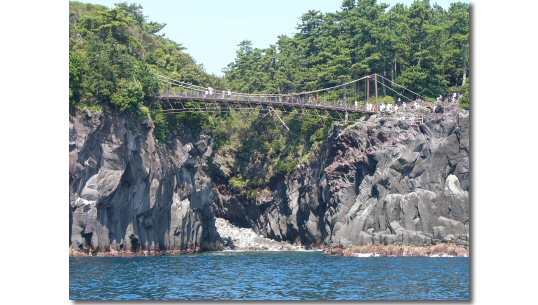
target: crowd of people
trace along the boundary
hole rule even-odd
[[[399,97],[394,104],[381,102],[379,105],[379,112],[394,113],[404,112],[408,110],[415,110],[421,108],[419,103],[420,99],[412,101],[408,99],[408,102],[403,101]],[[377,111],[375,103],[370,103],[368,100],[365,105],[366,111],[373,112]],[[459,101],[461,94],[454,92],[450,98],[450,102],[455,103]],[[439,103],[443,102],[443,96],[441,95],[435,100]],[[359,109],[359,101],[355,100],[354,105],[356,110]]]
[[[461,94],[456,92],[454,92],[451,97],[450,101],[453,103],[454,103],[458,102],[461,96]],[[437,96],[436,102],[438,102],[438,103],[443,101],[443,96],[441,95],[440,94],[438,98]]]
[[[419,108],[419,104],[417,100],[408,103],[404,101],[402,102],[400,97],[394,104],[381,102],[379,105],[379,112],[395,113],[404,112],[408,110],[408,108],[413,110]],[[366,110],[373,112],[377,111],[375,103],[370,103],[368,100],[366,103]],[[358,109],[358,103],[359,102],[355,101],[355,109]]]
[[[399,97],[394,104],[381,102],[379,105],[379,112],[394,113],[405,112],[409,109],[414,110],[418,109],[420,106],[417,100],[412,101],[408,99],[409,103],[401,100]],[[365,105],[366,111],[371,112],[377,112],[376,105],[375,103],[371,103],[368,100]],[[209,96],[214,96],[215,90],[211,87],[207,87],[204,92],[204,97]],[[317,96],[312,97],[310,95],[306,103],[318,105],[318,101]],[[451,97],[450,101],[453,103],[457,102],[461,96],[461,94],[454,92]],[[231,97],[232,93],[229,89],[226,91],[222,91],[223,98],[226,97]],[[359,106],[360,102],[356,99],[353,104],[355,110],[359,110]],[[439,95],[436,100],[438,104],[443,101],[443,96]],[[345,104],[347,109],[347,103],[342,101],[340,98],[338,101],[340,106],[342,107],[344,102]]]

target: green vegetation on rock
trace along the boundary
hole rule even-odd
[[[252,196],[265,189],[273,178],[287,175],[300,165],[309,162],[326,139],[332,123],[327,117],[317,117],[296,111],[286,113],[276,110],[291,131],[289,131],[275,118],[276,114],[260,110],[231,111],[218,114],[202,113],[162,114],[161,105],[151,98],[163,88],[154,73],[197,85],[244,92],[267,93],[285,93],[329,87],[372,73],[378,73],[428,97],[455,92],[463,93],[461,107],[468,109],[470,105],[468,65],[469,53],[469,4],[453,3],[448,10],[430,4],[428,0],[416,1],[408,7],[400,4],[389,7],[374,0],[343,0],[341,11],[333,13],[308,12],[301,17],[297,33],[291,37],[283,35],[272,45],[264,49],[254,48],[249,40],[241,42],[234,61],[226,68],[224,77],[211,76],[187,54],[182,46],[159,34],[166,24],[148,21],[139,5],[120,3],[111,8],[98,5],[70,2],[69,21],[69,103],[72,110],[78,109],[119,114],[126,112],[138,113],[140,119],[150,121],[157,139],[164,144],[177,129],[187,128],[195,135],[204,133],[212,135],[215,146],[213,157],[217,154],[224,156],[227,166],[224,175],[231,187]],[[381,84],[382,102],[393,103],[395,97]],[[360,86],[345,92],[349,98],[362,97],[364,89]],[[219,172],[216,165],[210,164],[211,173]],[[318,98],[330,99],[330,93]],[[188,107],[197,107],[196,102]]]

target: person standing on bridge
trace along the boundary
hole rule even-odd
[[[231,95],[231,91],[228,89],[226,93],[226,94],[229,98]]]
[[[209,95],[213,95],[213,90],[215,90],[211,87],[209,87],[207,88]]]
[[[208,89],[207,91],[206,89],[204,92],[204,97],[206,97],[209,93]]]
[[[356,99],[354,102],[355,110],[358,110],[358,102]]]

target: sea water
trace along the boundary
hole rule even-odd
[[[470,269],[469,258],[459,257],[350,257],[328,256],[320,252],[297,251],[293,252],[210,252],[201,254],[146,257],[70,257],[70,299],[75,300],[468,300],[470,296]]]

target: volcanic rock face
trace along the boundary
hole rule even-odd
[[[208,137],[199,138],[197,144],[187,133],[176,136],[172,142],[165,145],[157,143],[149,123],[139,123],[139,118],[117,117],[86,112],[70,116],[70,162],[69,166],[70,184],[70,244],[73,249],[87,251],[128,251],[181,250],[190,251],[220,249],[222,245],[214,224],[215,219],[211,201],[212,185],[204,170],[205,159],[211,152]]]
[[[312,160],[287,177],[272,179],[269,190],[264,191],[255,199],[245,198],[229,189],[225,179],[226,165],[218,162],[227,159],[213,151],[211,137],[202,135],[196,138],[186,129],[170,134],[168,143],[157,143],[150,123],[137,118],[80,112],[70,117],[69,211],[70,215],[70,244],[72,249],[87,251],[146,251],[167,250],[194,251],[222,249],[227,239],[220,237],[215,227],[215,216],[221,217],[235,226],[252,228],[256,233],[272,239],[309,247],[379,244],[429,245],[444,242],[469,245],[469,114],[455,105],[443,105],[443,112],[425,108],[398,115],[381,115],[342,129],[335,127],[326,143]],[[208,157],[213,157],[215,170],[209,170]]]
[[[428,245],[445,241],[468,246],[469,234],[469,114],[455,105],[444,105],[441,113],[425,108],[398,115],[382,115],[340,130],[335,128],[326,145],[310,165],[304,166],[293,175],[275,183],[270,193],[253,201],[230,194],[223,185],[215,190],[217,214],[233,223],[251,227],[268,237],[309,246],[327,245],[334,246],[348,246],[369,244],[393,244]]]

